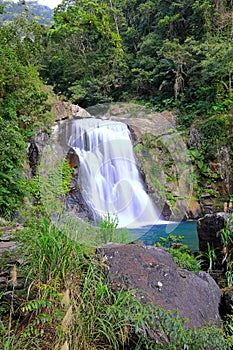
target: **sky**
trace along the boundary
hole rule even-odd
[[[53,8],[55,7],[63,1],[61,0],[38,0],[38,2],[39,4],[49,6],[47,7]]]

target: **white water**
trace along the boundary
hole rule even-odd
[[[92,118],[73,121],[72,127],[72,135],[69,141],[69,145],[74,149],[78,156],[80,161],[80,184],[83,196],[89,206],[97,219],[103,217],[108,214],[113,218],[118,220],[118,227],[136,227],[160,223],[158,211],[145,191],[137,168],[130,138],[130,134],[126,125],[122,123],[113,121],[104,121]]]

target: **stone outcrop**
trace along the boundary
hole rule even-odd
[[[139,129],[141,133],[150,133],[154,135],[160,135],[164,134],[168,131],[175,128],[176,124],[176,116],[168,111],[159,112],[153,111],[143,106],[138,105],[134,103],[113,103],[98,105],[88,108],[88,112],[93,115],[97,117],[101,117],[102,119],[106,119],[119,121],[131,125],[135,125]]]
[[[29,177],[32,177],[37,175],[39,162],[44,149],[47,144],[48,144],[49,140],[49,136],[47,133],[43,132],[38,132],[34,137],[29,140],[28,146],[28,150],[27,154],[29,166],[30,168]]]
[[[143,135],[142,134],[140,130],[137,126],[129,124],[128,122],[127,125],[131,135],[131,138],[133,146],[136,146],[137,144],[142,142]]]
[[[93,224],[94,224],[94,219],[93,212],[89,208],[84,198],[83,197],[80,187],[79,179],[78,175],[79,171],[78,165],[76,168],[76,164],[75,161],[78,162],[78,158],[74,157],[71,157],[72,153],[69,153],[70,157],[68,159],[70,166],[74,169],[71,180],[70,189],[69,193],[65,195],[65,205],[68,212],[70,212],[81,219],[85,221],[87,221]]]
[[[9,291],[13,290],[12,289],[12,278],[11,273],[14,266],[19,266],[22,262],[22,254],[18,250],[17,244],[14,239],[14,235],[16,231],[21,230],[23,227],[18,223],[15,228],[6,225],[0,226],[0,267],[1,265],[0,272],[0,292],[3,293],[1,297],[1,301],[4,302],[8,297]],[[16,292],[16,296],[18,290],[22,290],[24,286],[25,279],[18,275],[17,282],[15,286]]]
[[[197,229],[199,240],[199,247],[200,251],[208,252],[208,242],[210,246],[210,247],[216,249],[216,251],[220,256],[220,260],[221,258],[221,253],[223,246],[222,240],[221,237],[221,231],[226,225],[229,216],[228,214],[223,212],[218,212],[220,213],[211,214],[207,214],[202,218],[199,219],[197,223]]]
[[[219,306],[221,295],[220,289],[216,283],[209,274],[202,272],[195,274],[179,268],[170,254],[165,250],[150,246],[140,246],[135,244],[125,245],[109,244],[98,249],[99,258],[106,262],[106,273],[110,279],[111,283],[113,289],[121,289],[123,285],[127,289],[137,289],[139,297],[143,303],[153,302],[157,306],[167,310],[175,311],[179,308],[181,317],[190,319],[188,325],[191,327],[204,325],[207,322],[214,322],[220,326]]]
[[[214,249],[215,255],[216,253],[216,258],[213,262],[213,269],[219,271],[211,274],[216,281],[220,282],[224,267],[223,263],[224,257],[224,245],[221,236],[221,230],[225,228],[227,221],[229,217],[229,214],[222,212],[212,214],[207,214],[201,218],[197,222],[197,230],[199,241],[199,251],[208,253],[208,249]],[[207,258],[203,260],[203,266],[208,269],[209,262]]]
[[[78,118],[85,118],[90,117],[90,114],[84,109],[77,105],[75,105],[71,103],[58,100],[54,103],[54,104],[52,108],[52,112],[55,116],[55,120],[58,121],[65,120],[63,119]]]
[[[30,170],[30,176],[35,176],[37,173],[37,169],[42,155],[45,148],[51,141],[51,136],[44,132],[37,132],[35,136],[29,140],[28,147],[28,159]],[[62,124],[64,120],[77,118],[78,119],[86,118],[90,118],[91,116],[86,110],[77,105],[67,102],[57,100],[54,104],[52,108],[52,114],[54,115],[54,119],[57,123],[62,129]],[[56,126],[54,130],[56,133]]]

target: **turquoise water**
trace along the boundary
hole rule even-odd
[[[146,245],[153,245],[158,242],[160,242],[160,237],[166,238],[170,234],[178,236],[184,236],[182,243],[188,245],[192,251],[199,251],[198,242],[197,225],[196,221],[186,221],[184,222],[177,223],[159,224],[151,226],[146,226],[139,228],[130,230],[130,234],[133,240],[138,240],[142,241]]]

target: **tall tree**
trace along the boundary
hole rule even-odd
[[[122,46],[122,42],[118,32],[118,25],[113,8],[107,6],[106,1],[70,1],[68,0],[59,5],[55,11],[54,20],[54,24],[50,30],[49,35],[47,56],[45,58],[48,69],[45,74],[48,76],[48,82],[55,84],[55,91],[64,94],[75,102],[87,105],[108,101],[119,96],[119,92],[125,84],[124,78],[127,70],[126,60]],[[59,44],[63,42],[62,46]]]
[[[96,103],[132,97],[148,98],[154,101],[176,101],[180,106],[193,105],[200,113],[211,111],[220,100],[225,99],[231,100],[232,80],[232,1],[222,0],[107,0],[64,0],[55,11],[54,24],[50,30],[45,64],[47,68],[43,75],[48,77],[48,82],[55,86],[55,91],[63,94],[74,101],[85,106]]]
[[[48,107],[46,103],[47,95],[44,90],[44,87],[39,77],[37,66],[40,52],[40,37],[38,24],[33,22],[28,22],[23,19],[0,26],[0,63],[1,67],[0,74],[0,137],[1,141],[0,148],[0,215],[11,214],[20,204],[25,194],[25,182],[22,176],[23,167],[26,157],[28,139],[32,134],[35,128],[43,126],[46,122],[47,113]]]

